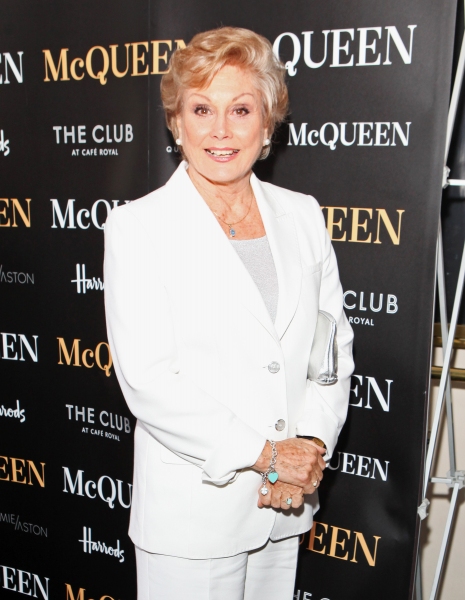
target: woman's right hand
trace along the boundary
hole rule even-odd
[[[320,447],[311,441],[301,438],[290,438],[276,443],[276,447],[278,454],[275,469],[279,477],[279,481],[303,488],[305,494],[310,494],[314,493],[323,477],[323,471],[326,467],[326,464],[322,457],[326,453],[325,449]],[[271,459],[271,447],[268,441],[265,445],[259,458],[252,468],[257,471],[261,472],[265,472],[269,467]]]
[[[258,491],[258,502],[257,504],[259,508],[267,507],[280,508],[283,510],[289,510],[292,508],[298,508],[304,503],[304,493],[302,488],[300,487],[281,482],[279,480],[272,484],[268,482],[266,485],[268,492],[265,496],[260,492],[263,488],[263,483]],[[286,501],[290,498],[290,504]]]

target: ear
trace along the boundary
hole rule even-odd
[[[270,138],[269,131],[269,127],[265,127],[263,134],[263,140],[264,140],[268,138]]]
[[[182,125],[182,119],[180,113],[175,119],[176,130],[178,131],[174,132],[173,133],[175,138],[179,138],[178,137],[182,139],[182,132],[183,134]]]

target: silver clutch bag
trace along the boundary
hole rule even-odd
[[[337,347],[337,328],[336,321],[332,315],[324,311],[319,311],[317,323],[309,360],[308,371],[308,379],[322,385],[332,385],[338,381],[338,377],[337,373],[338,367],[337,356],[338,352]]]

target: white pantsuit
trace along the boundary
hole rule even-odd
[[[251,470],[267,439],[282,440],[299,434],[316,436],[325,441],[330,458],[346,416],[352,365],[352,331],[343,312],[342,292],[336,261],[319,206],[313,198],[261,182],[252,174],[251,181],[276,266],[279,288],[277,315],[274,324],[256,286],[210,210],[189,179],[184,161],[165,186],[138,200],[113,210],[105,226],[105,300],[109,341],[117,376],[130,409],[136,417],[133,502],[129,534],[136,546],[146,552],[200,560],[230,557],[262,547],[270,540],[281,540],[309,530],[318,503],[317,494],[307,496],[303,508],[287,511],[257,508],[257,492],[261,481],[259,473]],[[307,367],[319,308],[333,314],[338,324],[339,383],[322,387],[307,380]]]
[[[138,600],[175,600],[187,598],[191,600],[291,600],[293,597],[299,538],[296,536],[275,542],[269,540],[265,546],[259,549],[224,558],[210,559],[186,559],[158,554],[150,554],[136,547]]]

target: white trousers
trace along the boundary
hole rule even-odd
[[[298,536],[274,542],[270,541],[262,548],[230,557],[214,559],[188,559],[148,553],[136,546],[137,578],[138,591],[137,600],[292,600],[294,588],[299,540]]]

